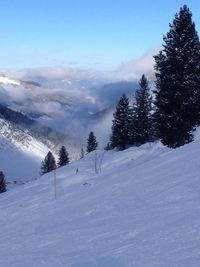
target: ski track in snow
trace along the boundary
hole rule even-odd
[[[34,267],[150,267],[154,266],[179,267],[198,267],[200,263],[200,180],[199,172],[200,166],[200,149],[199,142],[197,141],[175,150],[164,147],[159,143],[150,144],[121,151],[107,151],[104,156],[101,173],[95,175],[92,164],[91,154],[82,159],[57,170],[57,199],[54,200],[53,173],[48,174],[32,182],[11,189],[5,193],[0,195],[0,208],[2,213],[0,223],[1,231],[0,248],[0,267],[21,267],[25,266]],[[78,167],[79,172],[75,173]]]

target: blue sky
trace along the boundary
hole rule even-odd
[[[1,0],[0,31],[0,68],[19,68],[49,66],[70,66],[80,68],[103,69],[114,69],[122,63],[133,59],[142,57],[145,53],[161,46],[162,41],[162,37],[169,29],[168,25],[173,19],[175,14],[183,4],[187,4],[193,14],[193,19],[196,24],[197,31],[200,32],[200,1],[194,0],[189,1],[173,0],[106,0]]]

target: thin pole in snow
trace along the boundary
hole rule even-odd
[[[56,177],[56,169],[54,169],[53,173],[54,171],[54,197],[56,200],[57,196],[57,190]]]
[[[57,166],[54,162],[51,167],[52,170],[54,174],[54,197],[56,200],[57,196],[57,188],[56,173]]]

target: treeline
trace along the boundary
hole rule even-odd
[[[55,157],[51,151],[48,152],[41,164],[41,169],[40,174],[42,175],[51,171],[57,168],[57,167],[61,167],[66,165],[70,162],[69,158],[69,154],[67,151],[65,146],[62,146],[60,150],[59,151],[58,162],[56,163]],[[87,145],[86,152],[89,153],[97,149],[98,145],[98,144],[95,137],[93,132],[90,132],[89,136],[87,140]],[[83,158],[85,153],[83,148],[82,147],[80,154],[80,158]]]
[[[123,94],[116,107],[113,117],[110,140],[105,149],[111,149],[116,148],[122,150],[131,145],[137,146],[149,142],[160,139],[163,144],[171,148],[179,147],[192,141],[195,128],[200,125],[200,41],[192,18],[192,14],[185,4],[176,15],[172,23],[169,24],[170,30],[163,38],[162,50],[155,56],[155,88],[153,92],[150,92],[149,83],[147,77],[143,74],[139,82],[139,86],[135,93],[135,98],[131,102],[125,94]],[[93,132],[91,132],[88,139],[87,152],[90,152],[96,149],[98,144]],[[84,153],[82,149],[82,157]]]
[[[163,48],[155,57],[155,65],[156,87],[152,95],[149,93],[148,82],[143,74],[139,84],[139,88],[136,92],[135,97],[135,102],[131,108],[128,99],[124,94],[119,102],[114,115],[110,144],[111,148],[117,147],[120,149],[125,149],[127,145],[139,145],[159,138],[163,144],[169,147],[174,148],[187,144],[193,140],[193,134],[196,128],[200,123],[200,41],[192,19],[192,15],[188,7],[185,4],[176,15],[170,26],[169,32],[163,37]],[[150,96],[153,95],[154,101]]]
[[[114,118],[112,122],[112,132],[110,138],[110,142],[108,146],[110,148],[117,148],[121,150],[125,149],[129,145],[141,145],[147,142],[153,141],[155,137],[154,136],[154,131],[153,118],[152,111],[153,113],[152,99],[149,87],[147,78],[143,74],[139,83],[139,87],[135,93],[135,99],[134,104],[130,105],[128,97],[124,94],[122,96],[117,105],[116,110],[114,114]]]

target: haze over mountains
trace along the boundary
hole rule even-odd
[[[9,179],[14,180],[26,180],[33,179],[39,171],[40,164],[49,148],[56,154],[61,145],[65,145],[69,152],[71,160],[79,158],[81,147],[85,146],[88,133],[92,130],[96,134],[100,147],[104,147],[108,141],[113,113],[115,106],[121,95],[125,92],[128,96],[132,97],[137,86],[137,82],[129,81],[118,81],[107,78],[103,79],[93,75],[87,75],[84,71],[79,73],[79,79],[76,73],[70,72],[63,69],[56,73],[52,68],[52,74],[47,68],[42,71],[34,70],[27,70],[23,72],[1,73],[0,78],[0,114],[3,124],[8,125],[6,130],[7,134],[2,134],[0,142],[8,142],[8,135],[12,142],[12,147],[4,147],[4,151],[9,151],[8,154],[4,153],[4,161],[7,161],[10,156],[11,152],[15,147],[20,154],[24,154],[24,143],[26,143],[25,147],[34,145],[35,149],[32,149],[33,160],[29,154],[30,161],[29,164],[29,178],[27,178],[27,171],[23,173],[23,168],[18,172],[18,164],[23,166],[26,155],[18,158],[19,162],[13,166],[12,172],[8,170],[4,170]],[[25,131],[24,139],[27,141],[22,142],[13,137],[15,131],[11,130],[13,127],[19,131]],[[16,177],[11,177],[9,173],[16,173]],[[32,164],[32,160],[38,163]],[[36,152],[39,148],[40,153]],[[17,118],[24,115],[24,117]]]

